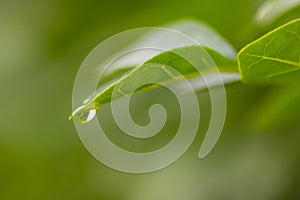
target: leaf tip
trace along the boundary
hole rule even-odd
[[[74,117],[73,112],[68,118],[69,120],[73,120]]]

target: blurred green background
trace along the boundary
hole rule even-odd
[[[128,174],[115,171],[103,165],[92,157],[81,143],[72,121],[67,120],[71,110],[73,82],[81,63],[86,56],[98,43],[111,36],[125,30],[138,27],[155,26],[186,16],[194,17],[211,25],[239,50],[244,45],[256,38],[255,34],[247,35],[247,25],[264,0],[229,0],[225,1],[215,0],[204,1],[200,0],[167,0],[163,1],[153,0],[97,1],[71,0],[0,0],[0,85],[1,89],[0,152],[0,199],[88,199],[119,200],[162,199],[166,200],[231,199],[300,199],[300,153],[299,116],[295,112],[289,117],[296,122],[283,127],[268,130],[263,133],[255,129],[249,116],[256,116],[266,94],[270,89],[274,90],[273,86],[245,86],[239,83],[227,87],[228,97],[228,116],[222,136],[213,152],[203,160],[198,160],[197,155],[203,135],[200,134],[188,152],[174,164],[157,172],[139,175]],[[205,92],[198,95],[204,99],[207,98]],[[210,103],[203,101],[204,106]]]

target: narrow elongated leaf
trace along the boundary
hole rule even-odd
[[[206,81],[198,77],[205,75],[205,79],[210,74],[216,73],[217,65],[219,70],[224,72],[223,77],[223,81],[228,83],[240,80],[237,64],[235,59],[236,53],[232,46],[218,34],[208,26],[193,20],[183,20],[163,26],[163,29],[144,29],[140,32],[146,33],[143,37],[139,38],[126,48],[115,54],[119,59],[110,66],[109,70],[105,71],[110,74],[100,79],[100,86],[96,92],[84,101],[84,104],[74,111],[71,117],[72,119],[75,114],[77,119],[85,119],[90,116],[95,114],[95,112],[99,107],[116,99],[131,94],[130,92],[134,87],[136,92],[146,91],[162,86],[159,84],[169,84],[175,82],[179,82],[183,79],[188,78],[193,89],[196,90],[202,88],[206,88]],[[138,49],[142,47],[154,47],[165,50],[159,52],[148,49],[141,51],[129,51],[132,53],[124,57],[117,56],[127,52],[131,49]],[[211,86],[222,84],[219,79],[213,76],[209,76]],[[182,57],[190,57],[201,70],[201,75],[195,68],[195,63],[191,64]],[[158,84],[140,84],[145,80],[150,80]],[[113,96],[113,92],[116,87],[118,95]],[[183,91],[187,87],[177,84]],[[174,74],[172,70],[178,72],[180,76]],[[141,87],[135,88],[139,85],[144,85]],[[122,72],[126,74],[121,77]],[[157,64],[162,65],[157,68]],[[88,110],[92,110],[91,115]],[[170,67],[171,71],[166,68]],[[129,68],[125,66],[133,66]],[[176,34],[169,34],[171,32]],[[185,56],[181,57],[183,53]]]
[[[238,73],[236,60],[225,57],[212,49],[206,48],[206,51],[215,63],[207,60],[207,54],[203,57],[204,47],[194,45],[175,49],[171,51],[164,52],[152,58],[135,68],[120,79],[109,86],[90,100],[82,107],[74,112],[72,116],[76,115],[77,116],[84,110],[96,110],[103,105],[108,103],[111,101],[131,94],[132,88],[137,88],[135,92],[147,91],[161,86],[160,84],[147,84],[140,87],[141,83],[148,79],[156,83],[168,83],[177,82],[185,78],[190,78],[199,77],[202,75],[216,73],[215,64],[218,66],[219,71],[223,72]],[[194,65],[189,62],[184,58],[180,56],[184,54],[196,58],[201,69],[201,75]],[[180,73],[180,76],[167,69],[165,65]],[[117,86],[118,96],[115,96],[112,100],[113,91]],[[239,80],[239,76],[236,76],[230,80]],[[160,67],[156,67],[158,63],[162,65]]]
[[[297,19],[272,31],[261,38],[253,42],[241,50],[238,55],[238,59],[241,76],[243,81],[251,83],[254,82],[279,82],[284,83],[299,82],[300,78],[300,19]]]

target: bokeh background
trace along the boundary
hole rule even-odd
[[[300,199],[300,156],[299,95],[293,98],[293,103],[284,119],[278,117],[271,123],[274,127],[269,128],[263,118],[259,118],[268,104],[273,103],[275,109],[286,103],[284,98],[278,105],[272,101],[282,96],[281,90],[287,94],[286,88],[256,85],[246,86],[239,83],[227,86],[228,98],[228,116],[222,136],[212,153],[202,161],[196,157],[204,135],[199,134],[189,151],[174,164],[162,170],[153,173],[137,175],[118,172],[103,165],[92,157],[82,144],[78,136],[73,122],[68,120],[72,107],[72,89],[76,74],[84,58],[98,43],[115,34],[135,27],[156,26],[187,16],[202,20],[213,27],[239,50],[243,46],[271,28],[265,27],[253,32],[251,21],[258,7],[262,4],[264,0],[229,0],[225,1],[213,0],[206,1],[198,0],[163,0],[88,1],[80,0],[0,0],[0,111],[0,199],[88,199],[119,200],[162,199],[166,200],[231,199]],[[198,93],[204,107],[209,104],[206,92]],[[263,129],[257,128],[257,117],[263,125]],[[202,118],[208,120],[208,116]]]

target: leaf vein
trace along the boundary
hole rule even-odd
[[[264,56],[251,54],[243,54],[246,56],[260,58],[264,60],[269,60],[282,63],[294,66],[298,68],[300,68],[300,63],[295,62],[282,59],[269,57],[268,56]]]

